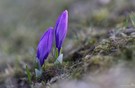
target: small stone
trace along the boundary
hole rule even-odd
[[[131,32],[131,37],[134,37],[135,39],[135,32],[133,32],[132,34]]]
[[[89,59],[91,56],[92,55],[87,55],[86,54],[85,59]]]

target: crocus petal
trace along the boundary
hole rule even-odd
[[[68,23],[68,11],[66,10],[58,17],[55,27],[55,38],[56,44],[56,48],[58,48],[58,51],[59,53],[61,48],[67,33]]]
[[[41,66],[44,64],[45,58],[46,60],[51,50],[53,41],[53,28],[51,27],[49,28],[48,29],[46,32],[45,31],[39,42],[37,49],[37,57],[39,61]]]

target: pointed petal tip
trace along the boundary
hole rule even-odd
[[[66,10],[64,10],[63,14],[68,14],[68,11]]]
[[[64,12],[68,13],[67,9],[66,11],[65,9]]]
[[[49,27],[48,29],[53,29],[53,27]]]

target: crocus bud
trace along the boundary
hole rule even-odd
[[[53,42],[53,28],[51,27],[49,28],[48,29],[46,32],[45,31],[39,42],[37,49],[37,58],[41,66],[44,64],[45,58],[46,60],[51,50]]]
[[[61,48],[67,33],[68,23],[68,11],[66,10],[63,12],[62,13],[57,20],[55,27],[55,34],[56,48],[58,49],[58,53],[60,53]]]

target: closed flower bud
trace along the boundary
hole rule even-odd
[[[56,48],[58,49],[58,53],[60,53],[61,48],[67,33],[68,23],[68,12],[66,9],[59,17],[56,23],[55,28],[55,34]]]
[[[48,30],[44,33],[39,42],[37,49],[37,57],[39,62],[41,66],[44,64],[45,58],[46,60],[51,50],[53,42],[53,28],[51,27],[49,28],[48,29]]]

